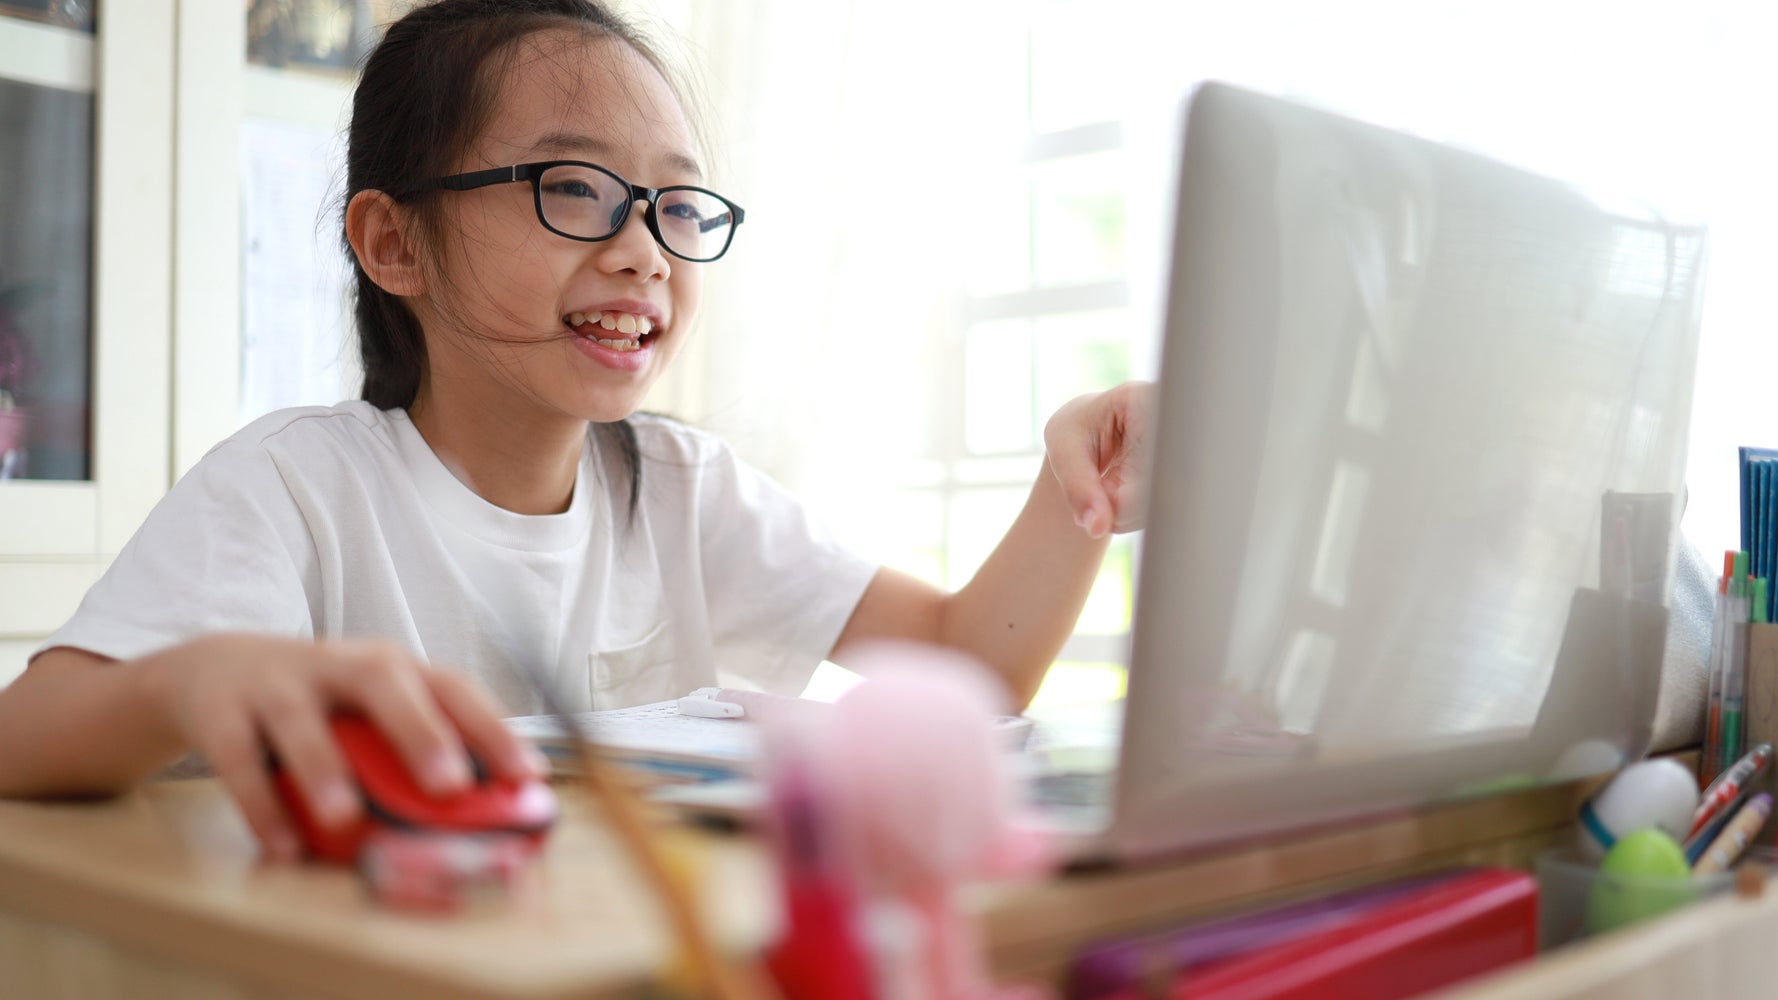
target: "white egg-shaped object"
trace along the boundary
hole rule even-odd
[[[1585,856],[1598,861],[1622,837],[1637,830],[1651,828],[1661,829],[1676,841],[1683,841],[1689,830],[1700,796],[1697,780],[1690,770],[1672,759],[1661,758],[1641,761],[1624,768],[1599,792],[1583,805],[1579,824],[1578,847]]]

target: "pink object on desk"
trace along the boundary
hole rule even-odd
[[[1538,888],[1531,874],[1503,869],[1480,869],[1438,882],[1371,908],[1358,919],[1338,922],[1269,944],[1176,971],[1162,994],[1171,1000],[1320,1000],[1324,998],[1362,997],[1366,1000],[1405,1000],[1535,956]],[[1119,1000],[1134,1000],[1151,994],[1131,990],[1114,995]]]
[[[780,823],[786,797],[808,794],[813,830],[832,849],[822,852],[833,876],[834,898],[848,897],[855,903],[849,923],[878,1000],[1011,1000],[1045,995],[1040,991],[990,986],[975,927],[959,910],[953,897],[960,884],[983,878],[1033,873],[1045,867],[1050,856],[1039,834],[1016,823],[1013,790],[1001,768],[992,720],[1001,709],[998,688],[978,662],[953,652],[909,645],[883,645],[853,660],[869,679],[840,698],[828,712],[791,712],[767,719],[767,770]],[[784,978],[783,967],[815,969],[814,949],[803,948],[801,964],[775,960],[799,950],[798,936],[821,930],[797,927],[793,911],[790,932],[772,965],[789,997],[823,995]]]

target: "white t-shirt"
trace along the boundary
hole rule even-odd
[[[512,715],[545,711],[527,682],[525,664],[550,677],[572,710],[617,708],[676,697],[717,681],[718,668],[778,692],[797,693],[835,642],[877,567],[840,547],[790,495],[710,435],[657,417],[632,417],[642,459],[640,503],[629,514],[629,474],[617,447],[589,432],[569,510],[555,515],[520,515],[492,505],[461,483],[436,456],[404,412],[350,403],[289,409],[262,417],[211,450],[161,501],[69,621],[43,647],[70,646],[125,660],[210,632],[248,631],[298,637],[380,637],[396,641],[431,663],[476,674]]]

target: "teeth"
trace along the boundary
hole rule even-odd
[[[654,323],[649,317],[637,314],[613,312],[593,313],[574,312],[567,315],[564,319],[568,326],[577,329],[589,323],[610,331],[641,336],[651,334],[654,329]],[[626,343],[620,339],[617,343]]]
[[[595,342],[610,349],[621,351],[633,351],[639,349],[640,345],[639,340],[627,339],[613,339],[593,338]]]

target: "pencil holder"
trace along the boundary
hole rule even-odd
[[[1756,623],[1750,625],[1746,671],[1746,744],[1750,747],[1761,742],[1768,742],[1778,746],[1778,624]],[[1759,792],[1778,793],[1778,783],[1773,779],[1778,767],[1766,767],[1748,789],[1750,794]],[[1778,838],[1778,819],[1768,818],[1766,824],[1754,838],[1756,843],[1771,843]]]
[[[1733,870],[1703,875],[1668,878],[1625,875],[1602,871],[1597,862],[1586,859],[1574,848],[1563,847],[1544,850],[1534,857],[1534,872],[1539,885],[1539,950],[1546,950],[1658,916],[1704,898],[1732,890],[1736,878]],[[1766,847],[1751,848],[1740,863],[1775,864],[1778,852]]]

